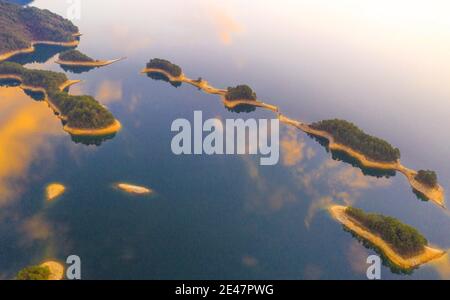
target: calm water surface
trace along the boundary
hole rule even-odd
[[[82,18],[75,21],[83,34],[79,49],[94,58],[109,59],[127,56],[126,60],[111,66],[79,74],[67,73],[71,79],[82,79],[83,83],[70,89],[72,93],[93,95],[110,109],[125,127],[116,137],[95,147],[73,142],[44,103],[33,100],[17,87],[0,87],[0,277],[9,279],[21,268],[48,258],[64,259],[72,253],[81,256],[84,279],[365,279],[367,255],[375,253],[360,244],[326,213],[324,207],[331,203],[350,203],[366,210],[391,215],[419,229],[431,243],[445,249],[450,248],[450,215],[432,204],[418,200],[404,177],[398,174],[388,179],[365,176],[360,169],[332,159],[323,147],[301,132],[282,126],[280,164],[261,168],[258,156],[174,156],[171,151],[171,123],[177,118],[193,119],[194,110],[202,110],[205,118],[273,118],[270,113],[258,110],[249,114],[237,114],[227,111],[215,96],[205,94],[188,85],[176,88],[138,73],[152,57],[166,58],[182,66],[186,74],[192,78],[203,77],[219,88],[245,83],[256,89],[260,99],[279,106],[290,117],[310,121],[336,117],[353,121],[366,131],[386,139],[402,150],[402,162],[413,169],[436,169],[443,187],[450,188],[450,142],[448,131],[450,124],[450,78],[448,5],[427,3],[427,10],[417,1],[408,1],[409,11],[384,0],[372,5],[350,0],[339,6],[333,1],[234,1],[126,1],[82,1]],[[388,267],[383,267],[382,276],[386,279],[426,279],[450,277],[450,264],[443,260],[435,265],[426,265],[408,275],[395,273]],[[29,67],[64,72],[54,61],[58,49],[43,48],[36,55],[16,58]],[[113,184],[122,181],[148,186],[157,192],[152,198],[134,197],[114,190]],[[44,186],[53,181],[63,182],[69,191],[55,203],[49,204],[44,201]],[[66,1],[40,0],[31,4],[66,16]]]

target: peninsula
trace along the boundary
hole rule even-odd
[[[95,60],[77,50],[69,50],[60,54],[58,59],[55,63],[68,67],[84,67],[93,68],[107,66],[126,58],[122,58],[111,60]]]
[[[79,43],[78,37],[80,36],[78,28],[70,21],[65,19],[60,16],[49,11],[33,7],[26,7],[0,0],[0,23],[2,29],[0,35],[0,62],[22,53],[30,53],[35,51],[34,46],[38,44],[55,45],[65,47],[76,47]]]
[[[188,83],[209,94],[218,95],[220,96],[222,101],[227,108],[234,109],[240,106],[250,106],[259,107],[270,110],[274,112],[278,112],[278,107],[256,100],[256,93],[247,85],[240,85],[236,87],[231,87],[227,89],[219,89],[212,86],[205,80],[201,78],[195,80],[187,77],[179,66],[163,59],[156,58],[151,60],[141,72],[150,75],[155,74],[162,75],[165,80],[171,83]]]
[[[338,119],[322,121],[310,124],[288,118],[280,112],[278,107],[258,100],[255,92],[248,85],[241,85],[224,89],[219,89],[212,86],[205,80],[201,78],[194,80],[186,77],[180,67],[166,60],[155,58],[148,63],[142,73],[149,75],[156,74],[171,83],[188,83],[209,94],[219,95],[227,108],[233,110],[239,107],[251,106],[266,109],[276,113],[280,122],[297,128],[310,135],[327,140],[329,149],[342,152],[358,161],[362,166],[373,169],[389,171],[398,171],[405,175],[414,191],[419,193],[436,204],[445,208],[445,191],[437,182],[437,178],[431,178],[433,174],[424,175],[422,171],[417,172],[402,165],[400,161],[400,150],[384,140],[367,134],[355,125],[347,121]]]
[[[63,122],[65,131],[76,136],[103,136],[117,133],[121,127],[120,122],[115,119],[111,113],[91,96],[74,96],[67,93],[67,87],[79,81],[70,81],[64,73],[58,73],[50,71],[36,70],[27,69],[19,64],[8,62],[0,63],[0,79],[11,79],[20,82],[23,89],[45,94],[45,100]]]
[[[446,252],[442,250],[429,247],[428,242],[417,230],[408,225],[402,223],[396,219],[377,214],[367,214],[363,211],[352,207],[336,206],[331,206],[329,210],[332,217],[339,222],[346,228],[361,238],[371,243],[385,255],[393,264],[402,269],[407,270],[413,269],[421,265],[444,256]]]

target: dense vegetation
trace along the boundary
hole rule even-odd
[[[16,277],[17,280],[48,280],[50,275],[50,271],[49,267],[45,266],[46,267],[38,266],[32,266],[24,269],[19,272]]]
[[[23,7],[19,5],[10,3],[0,0],[0,54],[25,48],[30,46],[31,41],[38,40],[61,42],[66,42],[73,41],[73,34],[78,32],[78,28],[71,22],[47,10],[44,10],[33,7]]]
[[[429,187],[436,187],[438,184],[438,180],[436,172],[429,170],[420,170],[415,177],[416,180],[420,182]]]
[[[172,63],[168,61],[163,59],[156,58],[151,60],[149,61],[151,62],[147,63],[147,68],[151,68],[164,70],[165,71],[174,77],[178,77],[182,75],[182,70],[179,66]]]
[[[19,75],[23,80],[23,84],[31,86],[35,86],[44,88],[52,102],[60,109],[63,115],[67,116],[67,123],[70,127],[88,129],[104,128],[112,124],[115,120],[112,114],[104,107],[93,98],[89,96],[73,96],[64,91],[59,90],[60,85],[67,81],[66,74],[48,71],[27,69],[18,64],[9,62],[0,63],[0,74],[6,74]]]
[[[314,123],[310,125],[313,129],[325,131],[332,135],[337,143],[347,146],[363,154],[368,158],[376,161],[389,162],[396,162],[400,157],[400,151],[398,148],[394,148],[392,145],[385,141],[376,137],[371,136],[365,133],[354,124],[344,120],[335,119],[333,120],[327,120]]]
[[[247,85],[239,85],[235,87],[228,87],[226,97],[227,100],[256,100],[257,98],[256,93]]]
[[[77,50],[67,50],[69,51],[62,52],[59,56],[60,59],[64,61],[87,62],[92,62],[95,60]]]
[[[424,249],[428,242],[416,229],[408,225],[401,223],[398,219],[377,214],[366,214],[363,210],[351,207],[346,209],[346,213],[360,223],[366,228],[379,236],[388,243],[403,257],[411,257],[420,254]]]

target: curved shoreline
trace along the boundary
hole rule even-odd
[[[103,128],[95,129],[73,128],[67,125],[63,126],[63,130],[70,134],[75,136],[88,137],[100,137],[115,134],[120,131],[122,126],[120,122],[116,118],[114,123],[108,126]],[[0,79],[11,79],[19,81],[21,83],[20,86],[23,90],[28,90],[36,92],[40,92],[44,94],[44,100],[56,114],[58,118],[64,121],[69,120],[51,100],[48,96],[47,92],[44,88],[24,85],[21,77],[17,75],[9,74],[0,74]],[[62,91],[71,86],[82,81],[80,80],[68,80],[59,86],[59,90]]]
[[[318,136],[327,139],[331,150],[340,151],[344,152],[359,161],[364,167],[385,170],[395,170],[405,175],[411,187],[442,208],[446,208],[445,203],[445,190],[439,185],[434,188],[427,187],[419,182],[415,178],[417,172],[402,165],[400,161],[395,162],[387,162],[373,161],[357,151],[347,146],[335,142],[334,137],[327,132],[313,129],[310,125],[287,117],[279,112],[279,107],[259,101],[243,100],[228,101],[225,97],[228,90],[218,89],[212,86],[205,80],[200,81],[191,79],[182,74],[177,77],[173,76],[166,71],[161,69],[151,68],[145,68],[140,72],[144,74],[157,73],[164,75],[171,82],[184,82],[192,85],[202,90],[206,93],[220,95],[223,103],[228,108],[232,109],[240,105],[249,105],[269,110],[277,114],[280,122],[297,128],[308,134]]]
[[[62,66],[75,67],[93,67],[93,68],[97,67],[101,67],[110,65],[123,60],[127,58],[124,57],[122,58],[112,60],[108,60],[88,61],[90,62],[82,61],[67,61],[61,60],[59,59],[54,62]]]
[[[391,262],[403,269],[412,269],[436,259],[440,258],[446,254],[446,251],[425,246],[424,252],[423,253],[410,258],[404,258],[399,254],[387,243],[381,238],[375,234],[372,233],[346,214],[347,207],[335,205],[328,208],[331,215],[334,219],[344,225],[348,229],[362,238],[369,241],[382,251]]]
[[[395,162],[385,162],[373,161],[357,151],[347,146],[335,142],[335,140],[333,136],[327,132],[314,129],[309,125],[289,118],[279,113],[279,120],[283,123],[297,128],[308,134],[321,137],[327,139],[329,143],[329,148],[332,150],[345,152],[345,153],[358,160],[364,167],[386,170],[394,170],[404,174],[412,188],[418,191],[431,201],[443,208],[446,208],[445,203],[445,190],[439,185],[435,188],[429,188],[419,182],[415,179],[417,172],[402,165],[400,161]]]
[[[70,47],[75,47],[79,45],[80,41],[75,39],[74,41],[69,42],[65,42],[43,41],[31,41],[30,43],[30,47],[16,50],[0,54],[0,62],[2,62],[20,54],[26,54],[31,53],[35,51],[35,45],[49,45],[65,47],[72,48]],[[76,34],[72,34],[72,37],[76,38],[82,35],[81,33],[74,33]]]
[[[175,77],[170,74],[164,70],[160,69],[150,68],[145,68],[140,72],[144,74],[153,73],[159,73],[167,77],[170,82],[182,82],[190,84],[200,89],[209,94],[220,95],[223,103],[228,109],[233,109],[241,105],[246,105],[258,107],[266,109],[276,113],[278,113],[279,109],[278,107],[273,105],[267,104],[261,101],[255,100],[248,100],[244,99],[236,100],[227,100],[225,97],[228,91],[224,89],[218,89],[210,85],[206,80],[198,81],[185,76],[185,74]]]

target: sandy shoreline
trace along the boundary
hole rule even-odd
[[[329,212],[334,219],[344,225],[348,229],[359,236],[375,245],[378,248],[387,256],[389,260],[397,266],[403,269],[410,269],[415,268],[421,265],[444,256],[446,252],[442,250],[433,248],[426,246],[423,253],[410,258],[405,258],[401,256],[388,244],[378,236],[372,233],[363,227],[357,222],[347,215],[345,211],[347,207],[337,205],[329,207]]]
[[[121,130],[122,126],[120,122],[117,120],[115,120],[114,123],[106,127],[97,129],[89,129],[77,128],[73,128],[67,125],[63,127],[64,130],[70,134],[75,136],[94,137],[98,137],[112,135],[117,133]]]
[[[64,42],[44,41],[31,41],[30,43],[30,47],[0,54],[0,62],[1,62],[19,54],[24,54],[31,53],[35,51],[35,45],[51,45],[65,47],[72,48],[70,47],[75,47],[79,45],[79,41],[77,40],[73,40],[75,41],[68,42]],[[72,35],[75,38],[81,36],[81,33],[76,33]]]
[[[54,62],[56,63],[63,66],[76,67],[100,67],[107,66],[125,59],[126,58],[118,58],[120,59],[108,60],[102,60],[86,62],[78,61],[66,61],[58,59],[58,60]]]

